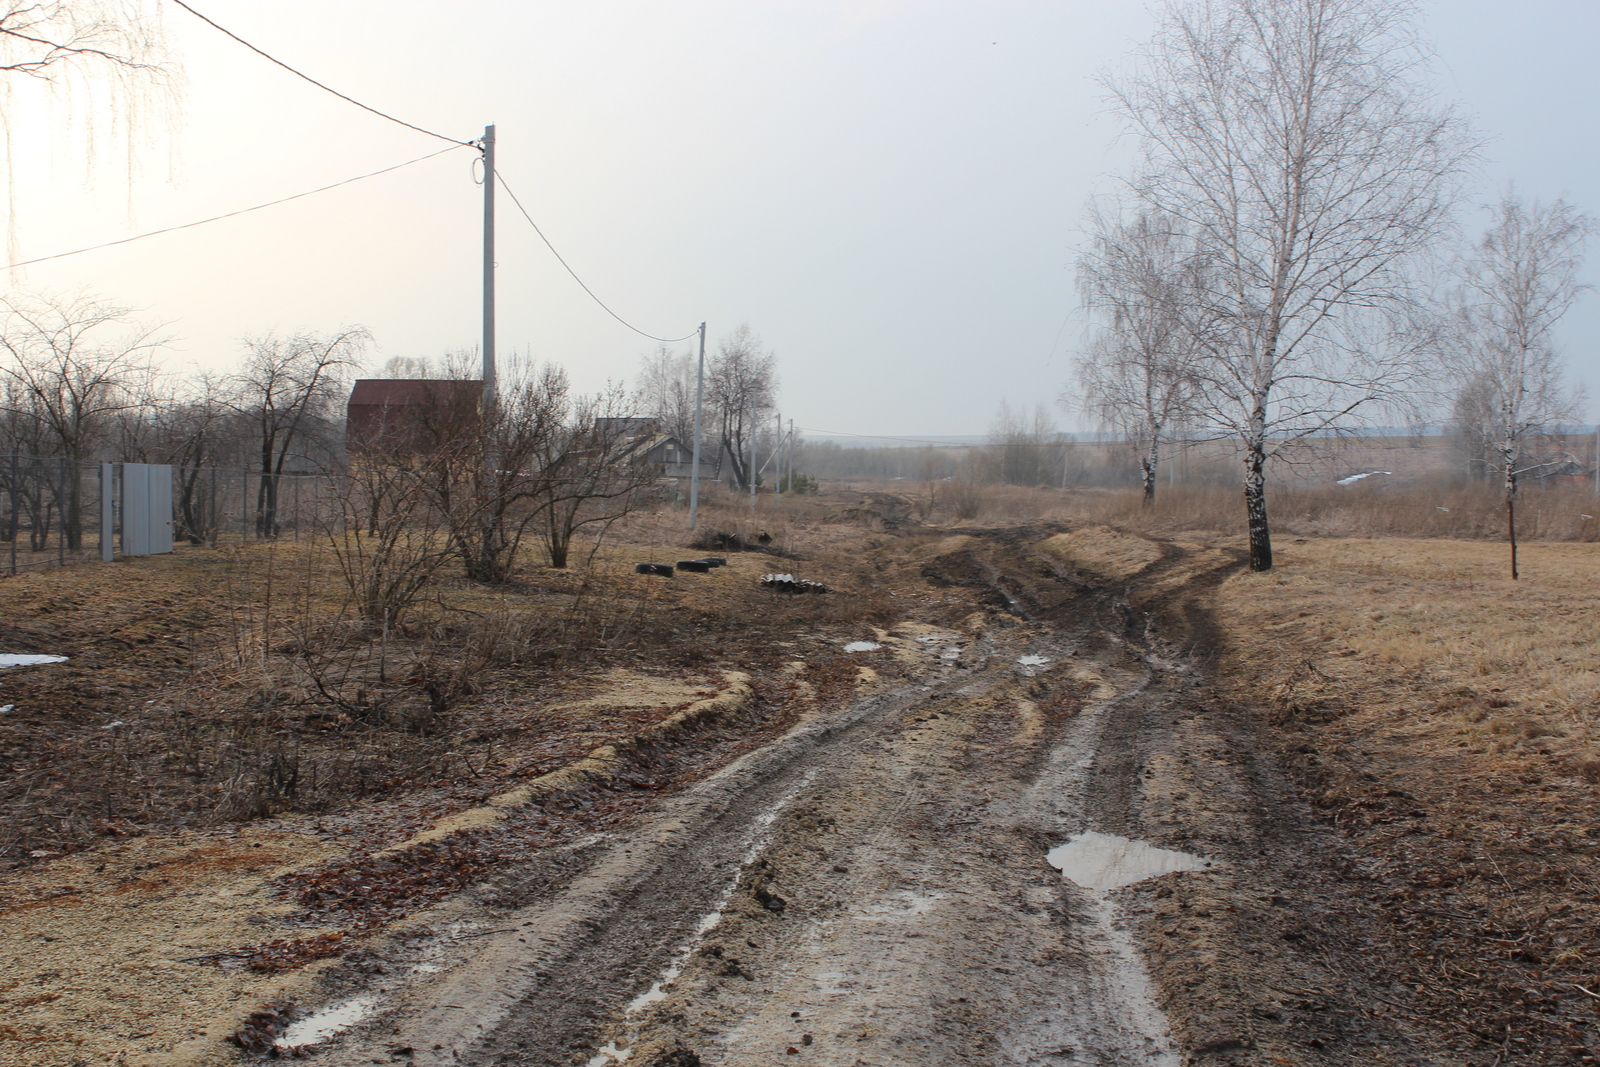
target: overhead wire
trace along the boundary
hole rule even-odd
[[[336,90],[282,61],[235,34],[181,0],[172,0],[177,5],[233,40],[294,75],[331,94],[375,115],[415,131],[461,146],[475,146],[474,142],[460,140],[418,126],[381,111]]]
[[[964,442],[948,440],[917,439],[913,438],[880,435],[847,433],[811,427],[798,426],[797,430],[834,436],[877,440],[894,441],[918,444],[935,445],[947,447],[965,447],[976,442]]]
[[[428,159],[458,147],[483,148],[480,142],[459,140],[405,121],[338,91],[270,54],[226,28],[181,0],[172,0],[177,5],[231,39],[299,78],[365,111],[412,130],[450,143],[452,147],[411,161],[290,197],[223,215],[68,252],[7,265],[0,270],[8,270],[139,240],[144,238],[221,220],[307,196]],[[608,306],[582,279],[543,232],[497,169],[493,175],[547,248],[572,278],[597,305],[620,324],[643,337],[666,344],[679,343],[696,336],[698,330],[677,338],[659,337],[635,326]]]
[[[199,226],[249,213],[328,191],[348,184],[394,171],[453,151],[460,147],[476,147],[469,144],[454,144],[447,148],[397,164],[276,200],[197,221],[164,228],[125,238],[75,250],[4,265],[0,270],[9,270],[124,244],[159,235]]]
[[[630,330],[646,338],[667,344],[677,343],[688,340],[698,334],[698,329],[685,336],[677,338],[664,338],[649,333],[635,326],[609,307],[583,280],[551,243],[516,195],[496,168],[494,176],[546,247],[572,278],[598,306],[614,319]]]

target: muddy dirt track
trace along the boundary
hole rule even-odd
[[[310,1054],[328,1063],[728,1065],[1450,1063],[1438,1035],[1405,1030],[1406,994],[1372,978],[1361,929],[1328,898],[1332,850],[1252,750],[1249,735],[1207,688],[1205,591],[1239,565],[1228,551],[1168,543],[1131,585],[1097,586],[1034,548],[1039,532],[1020,530],[973,537],[923,566],[924,579],[989,605],[958,627],[898,627],[879,653],[913,665],[907,677],[850,706],[823,708],[780,738],[650,811],[631,833],[585,840],[497,878],[473,952],[389,988],[364,1024]],[[1112,855],[1065,857],[1051,851],[1067,841],[1108,843]]]

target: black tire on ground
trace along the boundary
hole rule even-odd
[[[676,562],[676,568],[680,571],[695,573],[708,573],[712,566],[704,560],[681,560]]]
[[[640,574],[655,575],[666,577],[672,577],[675,569],[670,565],[651,563],[640,563],[636,565],[635,571]]]

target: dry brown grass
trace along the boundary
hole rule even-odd
[[[1589,760],[1600,741],[1600,644],[1594,637],[1600,613],[1600,550],[1586,544],[1538,543],[1525,548],[1522,580],[1507,578],[1503,547],[1463,540],[1301,539],[1282,548],[1273,572],[1238,575],[1224,587],[1223,601],[1243,659],[1248,660],[1249,634],[1267,629],[1317,653],[1318,670],[1329,679],[1391,674],[1427,680],[1434,698],[1420,702],[1410,686],[1365,694],[1363,704],[1405,717],[1408,729],[1432,728],[1448,733],[1454,746],[1478,752],[1531,751]],[[1463,702],[1454,695],[1470,688],[1482,698]]]
[[[1282,485],[1268,488],[1268,509],[1275,538],[1312,537],[1407,537],[1506,541],[1506,518],[1503,498],[1496,487],[1425,481],[1409,484],[1298,487]],[[973,520],[959,520],[949,508],[936,507],[927,518],[932,524],[954,527],[1047,521],[1103,524],[1168,537],[1194,533],[1241,537],[1246,529],[1242,487],[1226,484],[1159,486],[1154,505],[1146,505],[1138,489],[1120,489],[984,486],[983,507]],[[1544,487],[1529,483],[1520,492],[1517,508],[1519,541],[1600,541],[1600,501],[1589,484],[1569,483]],[[861,492],[900,498],[907,513],[915,515],[917,486],[910,482],[849,482],[830,489],[819,502]]]
[[[1037,547],[1073,566],[1115,579],[1129,578],[1161,558],[1161,553],[1155,544],[1145,538],[1131,535],[1100,525],[1079,528],[1048,538]]]
[[[370,797],[475,780],[512,739],[572,726],[565,719],[530,727],[524,709],[541,705],[555,687],[616,667],[699,672],[714,666],[771,667],[779,631],[847,626],[892,616],[895,606],[873,585],[858,556],[870,522],[828,522],[828,508],[800,500],[758,514],[712,499],[703,521],[754,536],[766,529],[789,559],[760,553],[727,553],[731,565],[712,574],[665,580],[633,573],[633,563],[693,557],[682,510],[643,511],[612,531],[612,541],[568,570],[549,569],[528,558],[516,582],[484,587],[442,570],[402,622],[388,628],[358,616],[329,545],[321,541],[262,543],[52,570],[0,581],[0,644],[6,651],[62,653],[66,664],[6,671],[0,702],[17,706],[0,719],[0,754],[9,769],[0,786],[0,859],[17,864],[151,828],[196,827],[281,813],[337,811]],[[830,596],[775,601],[756,581],[767,570],[790,570],[836,589]]]
[[[1337,862],[1353,875],[1343,905],[1363,912],[1381,934],[1371,953],[1396,983],[1414,991],[1414,1004],[1478,1046],[1463,1062],[1501,1063],[1508,1049],[1520,1049],[1518,1062],[1589,1062],[1580,1041],[1594,1014],[1592,994],[1600,977],[1600,890],[1592,877],[1600,850],[1600,644],[1594,639],[1600,611],[1600,549],[1588,544],[1538,543],[1526,547],[1524,579],[1506,578],[1503,545],[1455,540],[1333,538],[1285,543],[1274,572],[1235,574],[1218,589],[1216,618],[1225,632],[1218,682],[1234,700],[1258,713],[1283,763],[1310,803],[1348,842]]]
[[[1268,509],[1275,537],[1401,537],[1505,540],[1506,524],[1503,497],[1494,489],[1480,485],[1463,487],[1370,486],[1268,489]],[[1230,534],[1244,532],[1243,490],[1221,486],[1160,488],[1154,506],[1144,506],[1136,490],[1086,491],[1072,494],[1070,508],[1084,518],[1165,534],[1201,530]],[[1589,486],[1568,485],[1548,488],[1524,487],[1517,507],[1519,540],[1594,541],[1600,538],[1600,504]]]

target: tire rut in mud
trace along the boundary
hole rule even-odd
[[[668,803],[628,839],[593,845],[579,874],[529,872],[503,895],[530,902],[504,917],[508,932],[459,974],[388,1013],[399,1025],[374,1029],[336,1055],[343,1062],[681,1065],[1014,1063],[1018,1064],[1389,1063],[1408,1035],[1361,1012],[1358,991],[1341,990],[1338,963],[1282,940],[1315,922],[1315,901],[1295,901],[1289,885],[1316,849],[1241,725],[1209,696],[1187,653],[1208,651],[1218,639],[1199,596],[1239,565],[1227,551],[1200,559],[1170,544],[1139,580],[1181,579],[1140,601],[1128,588],[1082,581],[1030,547],[1050,530],[994,531],[923,568],[930,584],[964,586],[1010,615],[994,615],[957,661],[797,730]],[[1218,867],[1201,875],[1170,875],[1101,894],[1079,889],[1045,863],[1048,848],[1089,829],[1216,857]]]

